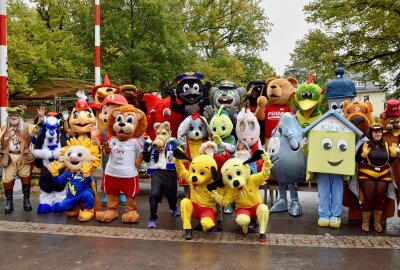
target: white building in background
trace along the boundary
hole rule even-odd
[[[359,79],[353,78],[352,79],[356,87],[356,95],[355,100],[362,101],[360,102],[365,102],[366,100],[370,101],[373,107],[373,115],[379,118],[379,114],[384,111],[385,106],[386,102],[386,92],[376,83],[363,81]]]

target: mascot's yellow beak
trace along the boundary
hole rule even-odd
[[[306,111],[313,108],[314,107],[318,104],[318,101],[307,99],[305,100],[303,100],[298,102],[300,107],[303,111]]]

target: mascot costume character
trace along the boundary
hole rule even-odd
[[[60,185],[53,182],[53,177],[48,169],[49,164],[54,161],[59,159],[61,148],[66,145],[66,141],[61,133],[61,129],[63,125],[61,113],[48,113],[48,116],[42,122],[37,125],[40,127],[40,132],[35,139],[35,144],[34,149],[32,152],[35,158],[35,166],[41,170],[39,181],[39,185],[41,190],[39,198],[39,203],[37,207],[37,213],[60,212],[59,206],[61,202],[65,197],[65,189],[66,183]]]
[[[213,137],[214,142],[218,145],[218,154],[222,154],[223,151],[226,151],[232,154],[235,152],[235,148],[236,142],[235,137],[231,134],[233,130],[233,125],[231,120],[224,112],[224,104],[219,109],[218,113],[211,119],[210,126],[211,133]]]
[[[30,149],[30,146],[32,139],[39,131],[36,125],[25,123],[22,116],[25,114],[26,108],[23,104],[18,106],[6,108],[8,115],[6,118],[6,125],[1,128],[0,135],[1,151],[0,160],[0,164],[3,168],[2,177],[2,183],[6,198],[5,214],[9,214],[13,212],[13,189],[16,177],[18,176],[21,180],[23,196],[23,209],[26,211],[32,211],[32,206],[29,199],[30,198],[31,182],[31,163],[34,162],[34,157]],[[39,121],[44,120],[45,109],[42,105],[38,110]]]
[[[168,87],[164,89],[164,93],[171,97],[171,107],[174,112],[181,114],[186,117],[195,113],[203,114],[204,107],[210,104],[209,99],[209,91],[212,85],[207,81],[204,85],[201,81],[205,78],[202,74],[198,73],[186,73],[176,76],[174,81],[177,83],[176,94],[172,88]]]
[[[282,114],[286,112],[292,112],[288,105],[294,93],[294,89],[298,83],[295,78],[290,77],[286,79],[282,78],[277,79],[271,78],[266,81],[266,91],[267,97],[260,96],[257,101],[257,108],[254,114],[259,121],[264,121],[265,127],[265,135],[263,139],[262,144],[268,145],[268,141],[271,136],[273,130],[277,125]],[[266,103],[269,101],[269,104]]]
[[[143,89],[138,89],[136,86],[132,85],[122,85],[119,90],[115,91],[116,94],[119,94],[125,97],[128,103],[129,104],[139,109],[146,114],[148,113],[147,106],[144,96],[145,94]]]
[[[126,212],[122,217],[122,221],[126,223],[134,223],[140,221],[140,217],[136,210],[137,209],[135,195],[135,185],[138,181],[138,173],[137,169],[143,161],[142,146],[137,138],[142,136],[147,127],[147,121],[144,113],[131,105],[123,105],[112,112],[107,121],[107,132],[113,136],[103,147],[105,153],[111,155],[105,169],[105,175],[102,184],[102,190],[106,193],[108,210],[103,212],[96,212],[96,220],[104,222],[110,222],[118,217],[118,205],[120,192],[124,193],[126,200]]]
[[[151,174],[151,194],[149,199],[150,207],[150,219],[148,225],[149,228],[155,228],[157,224],[158,215],[157,217],[158,204],[160,203],[164,192],[168,200],[169,207],[172,212],[173,216],[180,216],[180,212],[177,206],[177,175],[174,162],[173,161],[173,152],[178,146],[176,139],[171,137],[170,123],[166,122],[160,123],[158,122],[153,125],[154,130],[157,135],[153,142],[149,141],[145,141],[143,154],[145,162],[150,163],[146,173]]]
[[[305,181],[306,165],[306,159],[301,147],[302,139],[302,129],[296,120],[294,116],[289,113],[286,113],[282,115],[277,127],[273,131],[272,136],[269,142],[267,152],[271,159],[273,166],[271,170],[272,175],[279,185],[279,191],[280,197],[277,203],[272,206],[270,210],[271,213],[278,212],[288,211],[291,216],[298,216],[302,214],[302,209],[298,198],[298,194],[295,183]],[[291,202],[289,210],[287,204],[287,186],[289,190],[291,198]]]
[[[55,183],[60,185],[67,184],[67,192],[66,197],[59,205],[59,209],[65,211],[67,216],[78,216],[78,221],[88,221],[92,219],[96,211],[98,211],[100,207],[100,203],[98,198],[94,180],[90,175],[91,171],[96,169],[100,162],[100,155],[96,146],[92,145],[90,138],[84,139],[80,136],[78,139],[72,138],[68,141],[66,146],[60,151],[60,156],[59,161],[54,161],[47,167],[53,176],[53,180]],[[65,172],[59,176],[59,170],[65,167]]]
[[[314,173],[317,181],[318,190],[319,206],[318,211],[319,215],[318,226],[325,227],[339,228],[341,225],[342,203],[343,197],[343,176],[351,176],[355,174],[355,167],[356,142],[363,133],[355,127],[348,121],[334,110],[330,110],[307,127],[303,132],[304,136],[308,136],[307,174],[308,173]],[[309,174],[307,179],[311,178]]]
[[[239,159],[233,158],[225,162],[221,170],[222,174],[222,181],[226,188],[226,193],[224,196],[214,190],[212,192],[216,202],[224,206],[234,203],[236,204],[235,215],[235,221],[242,228],[243,234],[248,232],[249,225],[252,219],[257,219],[259,226],[259,242],[267,242],[266,233],[269,215],[269,211],[267,205],[263,204],[262,201],[259,190],[259,186],[268,179],[272,165],[268,155],[262,150],[257,150],[250,160],[243,162]],[[263,164],[261,172],[256,174],[250,174],[250,168],[246,165],[248,162],[252,162],[260,158],[261,155],[263,162]],[[218,184],[214,183],[208,186],[209,189],[213,189]],[[214,177],[219,181],[218,177]]]
[[[321,89],[317,84],[312,83],[313,79],[311,72],[308,79],[306,83],[300,85],[296,90],[295,97],[295,101],[297,104],[298,109],[295,116],[300,125],[303,129],[305,128],[317,119],[322,115],[319,109],[319,107],[322,102],[325,89]]]
[[[214,159],[208,155],[199,155],[192,160],[185,156],[185,155],[179,148],[174,151],[174,159],[177,172],[179,177],[186,180],[189,184],[190,190],[190,197],[182,199],[180,205],[182,222],[186,240],[191,240],[193,232],[192,231],[191,218],[200,219],[200,223],[204,232],[208,231],[215,226],[215,221],[216,203],[211,193],[207,188],[207,184],[213,183],[213,172],[217,174],[217,165]],[[180,159],[186,159],[190,161],[189,170],[187,170]]]

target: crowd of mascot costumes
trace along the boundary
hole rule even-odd
[[[35,126],[23,122],[24,107],[7,108],[8,116],[0,132],[1,149],[0,164],[3,168],[2,180],[6,198],[5,214],[13,212],[13,187],[15,177],[21,178],[23,195],[23,210],[30,211],[32,206],[29,200],[32,162],[40,169],[39,184],[41,191],[36,212],[41,213],[64,211],[69,216],[77,216],[79,221],[88,221],[94,217],[100,222],[110,222],[118,217],[118,204],[126,202],[126,212],[122,217],[122,222],[135,223],[140,221],[135,198],[139,193],[138,169],[145,161],[151,183],[149,228],[157,228],[158,206],[165,194],[172,215],[181,217],[186,240],[193,239],[192,218],[199,219],[203,231],[209,231],[215,226],[222,230],[221,205],[227,214],[234,213],[236,222],[246,234],[254,224],[259,224],[259,242],[265,242],[269,213],[287,212],[295,218],[303,213],[296,186],[305,180],[316,181],[318,190],[318,226],[340,228],[343,206],[349,207],[348,218],[360,220],[361,230],[368,232],[371,219],[376,232],[382,232],[386,219],[395,215],[395,199],[400,200],[399,184],[400,172],[399,148],[400,122],[400,100],[388,100],[384,111],[379,114],[378,124],[374,121],[372,103],[352,100],[356,95],[354,82],[344,77],[344,70],[340,65],[335,69],[336,77],[328,82],[325,89],[314,83],[311,72],[307,81],[299,85],[293,77],[251,81],[245,90],[228,81],[223,81],[213,88],[199,72],[186,72],[175,77],[176,88],[166,87],[163,92],[168,96],[164,100],[133,85],[113,86],[106,75],[103,84],[92,88],[92,104],[82,92],[77,92],[78,100],[70,113],[45,113],[44,107],[38,110],[38,121]],[[279,198],[270,209],[262,202],[259,190],[260,185],[267,180],[276,182],[279,188]],[[106,195],[107,210],[102,212],[91,172],[101,164],[103,169],[102,189]],[[178,209],[177,180],[184,189],[184,196]],[[324,98],[328,101],[329,110],[323,114],[319,108]],[[241,103],[241,95],[245,95],[245,103]],[[290,206],[287,197],[287,190],[290,195]]]

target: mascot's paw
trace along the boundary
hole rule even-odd
[[[94,209],[84,209],[79,212],[78,220],[81,221],[90,221],[94,216]]]
[[[287,200],[287,199],[280,198],[277,203],[276,203],[270,208],[270,212],[272,213],[283,212],[288,211]]]
[[[336,228],[340,228],[341,224],[341,219],[342,218],[338,217],[332,216],[334,217],[330,217],[329,220],[329,227]]]
[[[125,205],[126,203],[126,198],[124,194],[120,194],[119,197],[119,202],[121,205]]]
[[[292,201],[289,208],[288,213],[292,216],[296,217],[301,215],[303,213],[302,208],[299,202],[297,201]]]
[[[66,211],[64,211],[66,215],[70,217],[74,217],[79,215],[80,210],[79,208],[75,208],[77,209]]]
[[[54,203],[52,206],[52,212],[61,212],[62,210],[60,207],[60,202],[56,202],[58,203]]]
[[[125,223],[136,223],[140,222],[140,217],[136,210],[132,210],[122,215],[122,222]]]
[[[268,241],[268,240],[265,234],[260,234],[259,238],[259,242],[264,243]]]
[[[192,233],[193,235],[192,229],[186,229],[185,232],[185,240],[191,240],[192,238]]]
[[[102,212],[96,212],[96,218],[98,221],[105,222],[110,222],[116,218],[118,217],[118,212],[116,210],[110,209],[109,210]]]
[[[206,232],[215,226],[215,224],[212,218],[208,217],[203,217],[205,218],[201,218],[200,223],[202,227],[203,232]]]
[[[52,212],[52,206],[48,204],[39,204],[37,207],[37,208],[36,212],[39,213],[47,213]]]
[[[259,98],[258,96],[257,102],[257,106],[264,107],[266,106],[268,101],[266,97],[264,96],[260,96]]]
[[[329,218],[327,217],[320,217],[318,220],[318,225],[322,227],[328,227],[330,223],[329,220]]]

